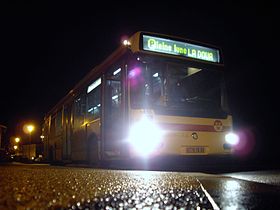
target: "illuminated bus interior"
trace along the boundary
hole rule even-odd
[[[222,104],[222,95],[224,92],[223,87],[223,74],[219,71],[212,71],[208,69],[202,69],[193,67],[186,64],[163,62],[150,62],[140,63],[129,72],[131,96],[131,108],[150,108],[159,114],[199,117],[205,117],[226,118],[226,113]]]

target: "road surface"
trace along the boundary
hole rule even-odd
[[[119,209],[210,209],[263,209],[268,208],[272,209],[280,206],[280,189],[279,185],[255,182],[233,177],[234,173],[217,175],[203,173],[183,172],[147,171],[139,170],[113,170],[42,165],[14,164],[0,165],[0,210],[5,209]],[[279,173],[274,172],[279,178]]]

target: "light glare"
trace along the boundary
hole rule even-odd
[[[27,128],[28,132],[30,133],[34,130],[34,126],[32,125],[28,125]]]
[[[35,130],[35,126],[31,124],[25,124],[23,127],[23,129],[24,133],[32,135],[30,134]]]
[[[226,142],[232,145],[237,145],[239,142],[239,136],[237,134],[233,133],[228,133],[225,137]]]
[[[127,40],[124,40],[123,43],[125,46],[129,46],[130,44],[131,43]]]
[[[158,77],[158,73],[154,73],[156,74],[153,74],[153,77]]]
[[[162,138],[163,134],[163,132],[150,120],[146,117],[144,117],[144,118],[132,126],[130,130],[129,141],[132,145],[135,151],[140,155],[144,157],[145,157],[151,154],[159,144]]]
[[[16,137],[15,140],[16,143],[19,143],[20,142],[20,138],[18,137]]]
[[[118,68],[117,70],[113,72],[113,74],[114,76],[118,74],[120,71],[121,73],[121,68]]]
[[[92,84],[88,86],[87,91],[87,93],[89,93],[96,88],[101,84],[101,78],[98,79],[92,83]]]

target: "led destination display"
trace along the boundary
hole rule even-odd
[[[211,48],[194,44],[186,42],[178,41],[173,40],[169,39],[146,35],[143,35],[143,49],[148,51],[164,53],[165,54],[169,54],[181,56],[201,60],[217,63],[219,63],[220,59],[219,50],[214,48]]]

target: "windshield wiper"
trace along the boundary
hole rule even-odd
[[[211,103],[214,104],[212,103],[216,104],[217,102],[214,100],[209,98],[205,98],[197,96],[189,98],[187,98],[185,100],[186,102],[193,103],[207,103],[207,104]]]

